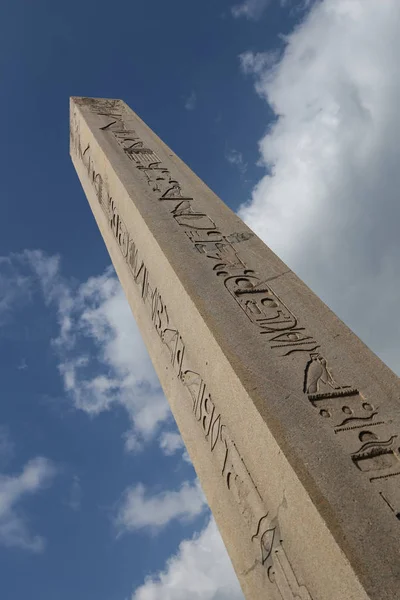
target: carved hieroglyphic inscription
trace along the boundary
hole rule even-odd
[[[299,584],[289,562],[286,554],[283,548],[283,543],[281,539],[279,544],[275,541],[280,539],[279,525],[276,518],[269,522],[269,528],[263,533],[263,546],[265,555],[264,564],[266,566],[269,580],[276,584],[281,596],[282,600],[312,600],[312,599],[306,587]]]
[[[184,193],[181,185],[153,150],[145,145],[135,131],[125,126],[123,115],[113,108],[108,111],[101,104],[92,106],[93,111],[104,118],[104,124],[99,128],[105,133],[112,135],[152,190],[158,200],[164,203],[173,219],[183,230],[195,251],[207,259],[215,275],[223,281],[224,286],[248,318],[266,338],[271,348],[285,356],[299,352],[308,352],[316,350],[319,346],[313,337],[307,333],[303,327],[299,327],[296,317],[266,282],[253,270],[248,268],[233,245],[250,239],[252,234],[246,232],[223,235],[212,218],[203,211],[193,197]]]
[[[300,586],[285,552],[279,535],[270,536],[271,520],[262,498],[233,440],[213,399],[212,394],[200,373],[192,370],[186,358],[184,342],[178,330],[171,321],[168,310],[157,288],[151,284],[149,273],[144,261],[140,256],[138,249],[119,214],[116,204],[98,173],[90,153],[90,146],[83,149],[80,142],[79,131],[75,129],[72,139],[75,150],[85,166],[97,196],[122,255],[131,271],[133,279],[138,288],[142,300],[147,307],[152,324],[169,356],[170,361],[177,378],[186,389],[192,412],[201,429],[209,450],[218,466],[225,485],[234,500],[241,515],[249,530],[249,537],[254,546],[257,563],[267,568],[269,581],[273,584],[283,600],[293,600],[297,598],[312,600],[310,595],[304,586]],[[277,527],[276,516],[274,522],[274,531]]]
[[[400,491],[399,487],[400,477],[400,456],[398,436],[394,434],[390,422],[386,422],[380,415],[379,407],[366,400],[359,390],[349,386],[339,384],[334,378],[326,359],[319,353],[311,353],[305,371],[304,390],[313,406],[319,411],[320,416],[330,422],[334,431],[350,456],[355,467],[369,477],[370,482],[376,486],[380,495],[400,520]]]
[[[379,408],[369,401],[355,387],[338,384],[335,380],[324,356],[319,352],[320,344],[298,323],[298,319],[261,276],[248,267],[239,255],[234,245],[249,236],[248,232],[222,235],[216,223],[199,207],[195,199],[184,192],[181,185],[152,149],[147,147],[134,130],[126,127],[122,113],[115,109],[115,103],[99,103],[95,100],[90,109],[102,117],[103,122],[99,127],[104,133],[113,137],[155,194],[156,198],[167,207],[173,219],[183,230],[196,252],[206,258],[216,276],[222,280],[226,289],[248,318],[268,342],[270,348],[282,356],[296,355],[300,358],[305,355],[304,392],[321,417],[332,424],[334,434],[340,442],[355,468],[366,475],[396,516],[400,520],[400,462],[398,438],[391,429],[390,423],[381,418]],[[121,252],[126,252],[126,232],[116,217],[113,223],[114,231],[120,242]],[[92,179],[101,204],[109,202],[103,197],[101,176],[96,174]],[[90,174],[90,158],[85,156],[84,150],[82,158]]]

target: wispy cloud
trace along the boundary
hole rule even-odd
[[[186,98],[185,103],[185,109],[191,111],[195,109],[196,108],[197,100],[197,95],[195,91],[192,91],[190,95]]]
[[[246,53],[241,57],[242,68],[255,76],[256,89],[275,112],[276,120],[259,145],[266,174],[257,184],[248,203],[241,207],[240,216],[391,366],[400,373],[399,322],[391,316],[396,314],[400,288],[400,248],[398,241],[400,171],[397,166],[400,158],[399,144],[400,122],[398,107],[400,79],[396,55],[400,48],[398,30],[400,3],[395,0],[325,0],[313,4],[302,23],[286,39],[286,48],[275,64],[269,55]],[[378,293],[371,296],[371,285]]]
[[[207,505],[199,483],[196,481],[192,483],[184,482],[179,490],[168,490],[153,494],[142,484],[138,484],[127,489],[123,495],[115,522],[120,533],[146,528],[153,532],[162,528],[172,521],[176,520],[185,522],[194,519],[206,510]]]
[[[233,16],[237,18],[243,16],[249,19],[256,20],[260,18],[267,7],[270,3],[270,0],[245,0],[243,3],[232,6],[232,12]]]
[[[160,447],[167,456],[171,456],[184,448],[184,444],[182,438],[179,433],[170,431],[164,431],[160,437]]]
[[[146,579],[145,583],[134,591],[131,600],[186,600],[195,598],[200,600],[244,600],[244,597],[215,523],[212,518],[203,531],[191,539],[181,542],[177,554],[169,559],[164,570]]]
[[[32,273],[27,273],[15,269],[15,260],[19,255],[12,254],[7,257],[0,257],[0,326],[8,322],[13,311],[17,308],[24,305],[31,297],[33,281],[32,277]]]
[[[239,57],[241,68],[244,74],[258,75],[266,73],[267,70],[275,65],[280,57],[279,51],[275,50],[274,51],[262,52],[258,52],[256,53],[249,51],[242,53]]]
[[[80,510],[81,506],[82,492],[80,480],[79,476],[74,476],[72,482],[69,492],[69,497],[67,503],[70,508],[75,511]]]
[[[231,10],[232,13],[235,18],[244,17],[250,20],[256,21],[260,19],[267,8],[271,3],[278,4],[283,8],[287,8],[290,9],[291,14],[299,13],[307,9],[315,2],[320,0],[244,0],[242,3],[234,5]]]
[[[234,149],[230,149],[225,152],[225,157],[227,161],[238,169],[241,175],[245,174],[248,166],[243,157],[242,153]]]
[[[49,483],[56,473],[54,465],[47,459],[39,457],[28,462],[19,475],[8,476],[0,475],[0,544],[9,547],[16,547],[34,552],[40,552],[44,549],[45,541],[41,536],[32,534],[29,531],[26,519],[19,506],[27,496],[38,493]]]

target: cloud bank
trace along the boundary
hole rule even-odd
[[[25,251],[18,260],[29,264],[40,283],[46,303],[55,308],[58,316],[59,333],[52,343],[59,359],[59,369],[67,395],[72,401],[74,406],[90,415],[95,416],[116,406],[122,406],[127,412],[132,427],[125,436],[126,449],[134,451],[141,449],[144,443],[150,441],[171,417],[170,409],[163,393],[125,296],[112,268],[106,269],[104,273],[79,285],[73,283],[62,276],[59,257],[47,255],[40,251]]]
[[[400,373],[399,320],[395,317],[400,291],[400,247],[397,230],[400,219],[400,205],[397,198],[400,183],[398,98],[400,90],[400,73],[398,68],[400,5],[396,0],[325,0],[314,4],[303,21],[287,38],[283,55],[272,60],[271,54],[244,52],[240,58],[243,71],[254,76],[257,93],[266,100],[275,112],[276,119],[259,145],[262,160],[267,172],[254,188],[251,199],[239,209],[239,214],[260,237],[280,256],[396,371]]]

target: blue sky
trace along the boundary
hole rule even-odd
[[[42,600],[186,600],[240,600],[241,592],[118,282],[68,154],[69,95],[122,98],[322,297],[391,368],[400,373],[398,301],[400,292],[400,250],[398,241],[399,135],[398,101],[400,82],[396,56],[399,49],[400,7],[397,0],[320,0],[219,0],[162,2],[72,0],[63,4],[44,0],[3,2],[0,43],[2,134],[0,139],[3,217],[0,221],[0,372],[2,387],[0,410],[0,567],[2,598],[17,600],[30,596]]]

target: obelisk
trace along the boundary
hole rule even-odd
[[[71,156],[94,215],[166,395],[247,599],[256,600],[379,600],[400,598],[400,389],[399,380],[255,234],[121,100],[71,98]]]

